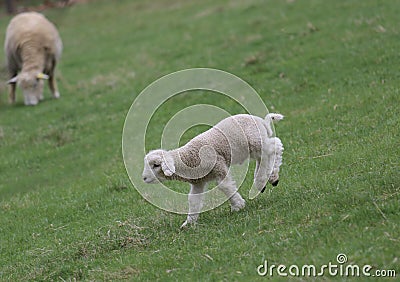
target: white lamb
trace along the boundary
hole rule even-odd
[[[43,80],[48,79],[51,92],[54,98],[59,98],[60,94],[58,90],[54,75],[54,71],[57,63],[61,56],[62,50],[62,41],[55,26],[41,14],[34,12],[20,13],[12,19],[9,24],[6,31],[5,46],[5,51],[7,67],[11,78],[8,82],[11,86],[9,97],[10,103],[15,103],[15,92],[17,82],[23,92],[25,105],[36,105],[38,101],[43,99]]]
[[[245,207],[245,201],[237,191],[236,185],[230,174],[229,169],[231,165],[243,163],[246,159],[251,158],[256,160],[256,166],[254,174],[254,186],[263,193],[268,181],[274,186],[278,185],[279,178],[279,171],[282,160],[283,146],[281,140],[273,135],[271,122],[283,119],[283,115],[272,113],[267,115],[265,119],[255,116],[242,114],[229,117],[221,121],[210,129],[195,137],[182,147],[168,151],[160,149],[149,152],[144,159],[144,170],[142,176],[145,183],[155,183],[167,180],[177,180],[191,183],[191,188],[188,196],[189,208],[187,219],[180,228],[196,222],[201,211],[203,194],[207,183],[211,181],[217,181],[218,187],[230,201],[232,211],[237,211]]]

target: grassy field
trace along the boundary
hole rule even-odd
[[[373,0],[353,1],[184,1],[104,0],[44,12],[58,26],[65,48],[58,71],[61,100],[52,100],[46,87],[44,101],[35,107],[24,107],[21,91],[17,96],[17,106],[8,106],[6,84],[0,85],[0,281],[142,280],[155,281],[254,281],[268,278],[258,276],[256,269],[261,263],[293,265],[335,263],[338,253],[346,254],[351,264],[372,265],[373,269],[393,269],[400,274],[400,227],[399,122],[400,82],[399,23],[400,3]],[[180,231],[179,227],[186,216],[164,212],[145,201],[130,183],[123,164],[121,149],[122,130],[125,116],[135,97],[151,82],[171,72],[192,67],[210,67],[228,71],[244,79],[256,89],[270,109],[284,114],[286,118],[276,129],[286,148],[279,185],[248,203],[242,212],[231,214],[228,203],[202,215],[196,228]],[[176,97],[160,109],[150,126],[147,141],[149,148],[158,148],[163,126],[174,113],[190,105],[206,103],[221,107],[233,114],[243,112],[240,106],[220,95],[206,93],[200,97],[187,94]],[[252,182],[251,171],[239,191],[246,196]],[[9,18],[1,17],[0,22],[0,38],[3,38]],[[205,129],[198,126],[185,135],[187,139]],[[3,68],[0,79],[6,82],[7,76]],[[175,182],[178,188],[187,186]]]

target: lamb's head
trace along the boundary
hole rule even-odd
[[[174,160],[170,152],[163,150],[159,149],[159,150],[150,151],[144,158],[144,169],[142,175],[143,181],[147,183],[155,183],[164,181],[175,173],[175,169]]]
[[[43,79],[49,79],[49,76],[40,72],[23,72],[9,80],[8,83],[11,84],[16,83],[22,89],[24,97],[24,101],[25,105],[36,105],[43,96]]]

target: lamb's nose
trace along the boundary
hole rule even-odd
[[[143,177],[143,181],[146,181],[147,179],[147,177]]]

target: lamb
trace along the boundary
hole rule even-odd
[[[231,165],[243,163],[247,158],[256,159],[256,167],[254,173],[254,186],[263,193],[268,182],[275,186],[279,183],[279,172],[282,161],[283,145],[279,137],[273,137],[273,132],[271,126],[272,121],[278,121],[283,119],[283,115],[271,113],[263,119],[256,116],[244,114],[235,115],[222,120],[213,127],[190,140],[186,145],[170,151],[160,149],[151,151],[144,157],[144,167],[142,178],[145,183],[156,183],[168,180],[176,180],[190,183],[191,187],[188,197],[189,209],[186,221],[182,224],[181,228],[191,224],[196,223],[202,208],[202,200],[207,182],[216,181],[219,188],[230,201],[232,211],[239,211],[245,207],[245,201],[241,196],[231,175],[229,169]]]
[[[49,80],[49,87],[54,98],[59,98],[60,94],[55,80],[54,73],[55,67],[61,56],[62,50],[62,42],[56,27],[41,14],[34,12],[28,12],[19,14],[12,19],[9,24],[6,31],[5,46],[6,63],[11,79],[7,81],[11,86],[9,98],[11,104],[15,103],[15,92],[17,82],[23,92],[25,105],[36,105],[38,101],[43,99],[43,80]]]

